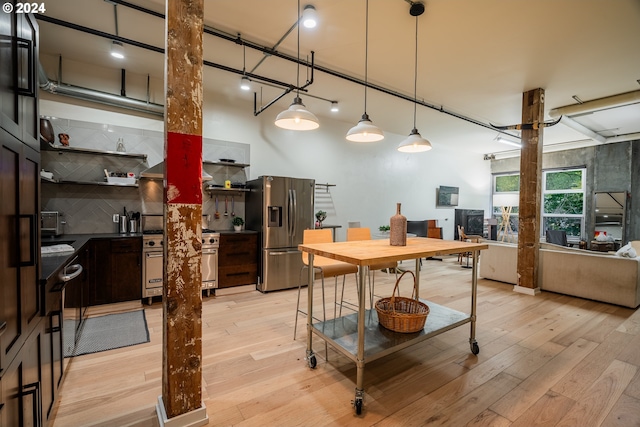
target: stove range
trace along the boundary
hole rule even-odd
[[[143,233],[143,235],[161,235],[163,234],[163,230],[145,230],[141,233]]]

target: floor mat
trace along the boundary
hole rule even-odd
[[[84,321],[77,341],[74,346],[74,334],[75,320],[64,320],[65,331],[64,340],[65,357],[70,357],[99,352],[149,342],[149,334],[144,310],[135,311],[88,318]]]

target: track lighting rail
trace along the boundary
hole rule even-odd
[[[306,91],[306,88],[312,84],[314,80],[314,51],[311,51],[311,62],[310,66],[311,72],[310,78],[302,87],[297,87],[292,85],[285,90],[285,92],[278,96],[274,99],[259,109],[257,109],[257,95],[254,91],[254,116],[257,116],[268,108],[280,99],[294,90],[299,91]]]
[[[442,106],[438,106],[421,101],[393,90],[368,82],[366,83],[362,80],[322,66],[314,65],[313,69],[353,83],[362,85],[378,91],[422,106],[490,130],[494,132],[497,131],[491,125],[446,109]],[[54,18],[47,15],[37,14],[37,19],[105,38],[160,53],[164,53],[164,49],[143,43],[93,29]],[[309,66],[307,62],[260,45],[241,38],[234,34],[229,34],[209,26],[204,25],[204,33],[224,39],[234,43],[240,42],[248,47],[279,58]],[[109,1],[159,18],[166,19],[164,14],[121,0],[111,0]],[[242,70],[238,70],[205,60],[205,65],[211,66],[241,75],[243,74]],[[498,129],[498,133],[504,133],[516,139],[520,137]],[[254,75],[256,79],[268,80],[260,76]],[[291,87],[287,83],[282,87]]]

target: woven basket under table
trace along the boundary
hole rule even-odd
[[[428,306],[417,299],[417,285],[414,273],[410,271],[405,271],[397,280],[391,297],[382,298],[376,302],[375,307],[378,314],[379,323],[384,327],[396,332],[407,333],[417,332],[423,329],[430,310]],[[398,286],[403,276],[409,272],[413,278],[414,286],[412,298],[397,296]]]

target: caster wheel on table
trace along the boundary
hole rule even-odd
[[[354,402],[354,408],[357,415],[361,415],[362,413],[363,405],[363,401],[359,399],[356,399]]]
[[[471,352],[475,355],[479,354],[480,349],[479,348],[479,344],[478,346],[477,342],[472,342],[471,345]]]
[[[311,355],[308,359],[308,364],[311,369],[315,369],[317,365],[317,360],[315,355]]]

